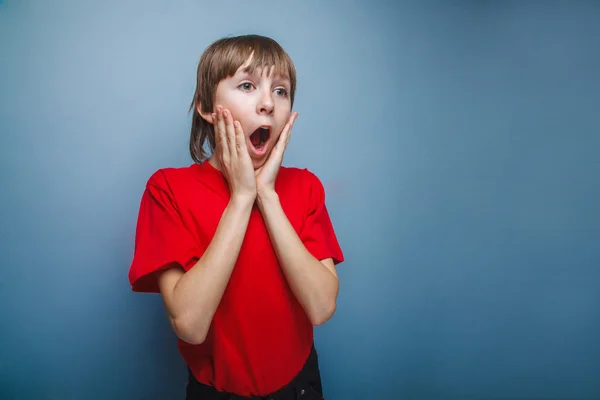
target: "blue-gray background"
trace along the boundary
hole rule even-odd
[[[197,60],[205,47],[218,37],[251,32],[273,36],[289,51],[299,69],[298,119],[284,163],[312,169],[325,183],[331,214],[347,259],[340,267],[341,290],[337,314],[316,332],[327,399],[600,399],[600,116],[600,2],[546,2],[398,2],[386,1],[323,2],[77,1],[9,1],[0,4],[1,256],[0,291],[0,399],[151,399],[182,398],[186,377],[159,295],[131,294],[127,279],[138,206],[145,181],[158,167],[188,165],[189,104],[194,89]]]

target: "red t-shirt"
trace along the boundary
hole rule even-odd
[[[199,345],[192,345],[178,338],[177,342],[180,353],[198,381],[211,385],[220,390],[247,396],[268,394],[287,384],[300,370],[309,354],[313,341],[313,327],[301,306],[294,296],[280,267],[260,211],[255,204],[252,210],[246,234],[235,266],[221,301],[214,316],[205,341]],[[134,292],[159,292],[154,272],[173,262],[180,264],[186,271],[193,267],[209,244],[230,198],[228,186],[221,172],[206,162],[186,167],[160,169],[151,176],[142,197],[137,226],[134,255],[128,276]],[[343,261],[343,255],[327,212],[324,189],[319,179],[306,169],[281,167],[275,187],[285,214],[309,252],[318,259],[333,258],[335,265]]]

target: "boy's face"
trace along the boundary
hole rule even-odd
[[[264,164],[280,135],[291,114],[290,81],[273,73],[274,68],[257,69],[251,74],[243,71],[250,61],[250,59],[236,71],[234,76],[222,80],[217,87],[215,101],[215,112],[218,105],[231,112],[233,119],[239,121],[245,134],[247,148],[255,169],[259,168]]]

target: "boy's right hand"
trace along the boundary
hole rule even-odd
[[[253,202],[256,197],[256,180],[253,165],[248,152],[244,133],[239,122],[234,122],[230,111],[217,105],[217,112],[212,115],[215,134],[216,153],[221,166],[221,171],[228,183],[232,199],[239,200],[244,200]]]

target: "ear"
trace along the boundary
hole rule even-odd
[[[213,124],[213,119],[211,113],[202,112],[200,103],[197,103],[196,106],[196,110],[201,117],[205,120],[211,124]]]

